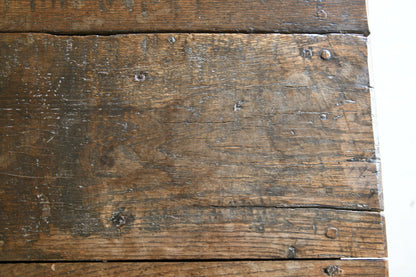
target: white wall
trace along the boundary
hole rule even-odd
[[[379,0],[367,0],[370,29],[370,66],[371,84],[374,88],[376,121],[379,139],[382,168],[382,177],[384,189],[385,212],[387,227],[390,272],[390,276],[411,277],[416,277],[416,150],[416,0],[399,0],[395,1]]]

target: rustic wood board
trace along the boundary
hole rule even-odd
[[[239,208],[209,208],[165,209],[157,210],[144,208],[140,210],[133,204],[127,207],[114,207],[114,203],[102,203],[93,211],[77,210],[61,211],[61,218],[51,218],[39,214],[36,210],[32,212],[25,207],[19,207],[25,210],[24,216],[30,217],[23,225],[21,220],[14,222],[7,221],[2,227],[2,248],[0,259],[4,261],[33,260],[92,260],[96,259],[111,260],[142,260],[219,259],[304,259],[354,257],[386,257],[383,217],[378,213],[319,209]],[[49,210],[44,201],[42,213]]]
[[[0,2],[0,31],[6,32],[44,32],[67,33],[88,33],[92,34],[103,33],[166,32],[260,32],[323,33],[344,32],[368,34],[365,0],[329,0],[325,1],[317,0],[254,1],[250,0],[230,0],[226,1],[216,0],[207,1],[203,0],[99,0],[90,1],[82,0],[5,0]]]
[[[24,276],[28,277],[35,276],[121,276],[202,276],[258,276],[265,277],[284,276],[288,277],[309,276],[323,277],[328,276],[340,276],[347,277],[356,276],[387,277],[387,265],[385,260],[350,260],[346,261],[322,260],[317,261],[250,261],[228,262],[168,262],[146,263],[53,263],[27,264],[23,263],[17,264],[0,264],[0,271],[7,276]]]
[[[380,193],[373,139],[366,57],[366,39],[360,36],[272,35],[249,35],[175,34],[96,37],[68,37],[44,35],[10,35],[2,35],[1,46],[1,155],[0,173],[3,178],[4,197],[14,201],[42,194],[58,203],[73,204],[84,196],[98,203],[112,201],[139,202],[146,205],[154,203],[158,206],[260,206],[283,207],[328,207],[365,210],[380,210]],[[319,57],[319,52],[326,48],[332,51],[334,57],[326,62]]]
[[[41,34],[3,34],[0,39],[0,106],[1,112],[0,171],[1,239],[1,260],[158,259],[184,259],[385,257],[383,218],[376,211],[381,209],[379,185],[372,130],[366,54],[366,38],[359,35],[205,34],[152,34],[109,36],[57,36]],[[326,61],[319,56],[323,49],[331,50],[332,58]],[[337,238],[326,235],[328,228],[336,228]]]

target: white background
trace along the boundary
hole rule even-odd
[[[373,96],[376,130],[378,134],[382,169],[382,177],[384,190],[385,214],[386,218],[390,272],[391,277],[416,277],[416,143],[416,0],[398,0],[394,1],[380,0],[367,0],[370,29],[370,36],[369,51],[371,84],[374,88]]]

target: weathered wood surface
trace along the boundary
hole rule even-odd
[[[106,260],[187,259],[292,259],[355,257],[386,257],[383,220],[379,213],[318,209],[238,208],[212,208],[162,209],[138,208],[134,203],[126,207],[119,207],[117,203],[102,203],[94,208],[94,211],[86,211],[82,208],[71,210],[61,210],[59,215],[44,216],[51,209],[45,201],[41,204],[43,214],[39,214],[39,207],[32,212],[23,206],[19,206],[26,211],[22,215],[29,219],[7,220],[2,227],[2,248],[0,259],[6,261],[29,260],[87,260],[102,259]]]
[[[101,33],[166,32],[263,32],[320,33],[346,32],[368,34],[365,0],[329,0],[325,1],[317,0],[254,1],[250,0],[213,0],[209,1],[203,0],[97,0],[92,1],[78,0],[5,0],[0,2],[0,31],[15,32],[46,32],[69,33],[88,33],[92,34]]]
[[[355,276],[360,277],[364,276],[369,277],[388,277],[386,260],[351,260],[345,261],[323,260],[317,261],[252,261],[230,262],[175,262],[141,263],[54,263],[28,264],[0,264],[0,271],[6,276],[24,276],[28,277],[35,276],[127,276],[202,276],[256,276],[263,277],[280,276],[290,277],[307,276],[314,277],[337,276],[350,277]]]
[[[366,39],[360,36],[246,35],[173,35],[139,35],[107,37],[69,37],[42,35],[11,35],[2,35],[1,50],[1,168],[3,196],[10,204],[39,195],[66,205],[87,198],[98,203],[111,201],[161,206],[215,206],[330,207],[365,210],[380,210],[378,181],[372,129],[366,58]],[[326,61],[318,57],[321,49],[331,49],[334,58]]]
[[[38,34],[3,34],[0,38],[1,138],[0,147],[1,260],[79,259],[311,258],[342,257],[385,257],[383,218],[378,213],[317,209],[325,207],[380,211],[379,189],[372,131],[366,55],[366,39],[358,35],[327,35],[161,34],[69,37]],[[319,56],[323,49],[330,50],[332,57],[326,61]],[[336,228],[335,233],[326,234],[328,228]],[[272,207],[299,207],[293,210]]]

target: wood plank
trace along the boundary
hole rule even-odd
[[[3,114],[0,119],[1,137],[0,148],[1,199],[5,206],[22,205],[37,206],[43,197],[53,204],[51,215],[56,217],[68,205],[75,208],[111,202],[126,206],[138,203],[143,206],[154,205],[158,207],[205,206],[329,207],[362,210],[380,210],[380,192],[373,138],[366,57],[366,38],[356,35],[313,35],[175,34],[71,37],[27,34],[10,34],[1,36],[0,84],[1,88],[0,108]],[[333,56],[329,61],[319,57],[321,49],[330,49]]]
[[[383,218],[377,213],[315,209],[306,207],[323,207],[380,211],[380,194],[372,130],[366,54],[366,38],[359,35],[197,34],[156,34],[70,37],[39,34],[3,34],[0,38],[0,108],[2,112],[0,151],[0,189],[2,260],[76,259],[179,259],[384,257],[385,253]],[[321,59],[320,54],[326,48],[333,54],[329,60]],[[272,207],[298,207],[293,210]]]
[[[30,218],[25,226],[21,223],[23,219],[5,221],[2,227],[2,249],[0,259],[4,261],[35,260],[101,260],[220,259],[295,259],[377,257],[386,257],[383,217],[379,213],[320,209],[242,208],[215,208],[159,209],[139,208],[135,204],[125,207],[120,207],[115,203],[103,203],[95,208],[95,214],[81,209],[70,210],[62,213],[60,219],[50,218],[24,208],[23,216]],[[49,209],[43,201],[44,211]]]
[[[252,261],[230,262],[171,262],[149,263],[70,263],[12,264],[0,264],[0,271],[7,276],[80,276],[153,276],[255,276],[267,277],[282,276],[290,277],[305,276],[311,277],[314,276],[341,276],[345,277],[360,276],[383,277],[388,276],[387,263],[383,260],[320,260],[316,261]]]
[[[164,32],[254,32],[323,33],[346,32],[368,34],[365,0],[355,0],[345,1],[341,0],[313,1],[304,0],[268,1],[234,0],[223,1],[217,0],[206,1],[196,0],[140,0],[97,0],[93,1],[75,0],[56,1],[52,0],[6,0],[0,2],[0,32],[46,32],[69,33],[87,33],[91,34],[102,33]]]

